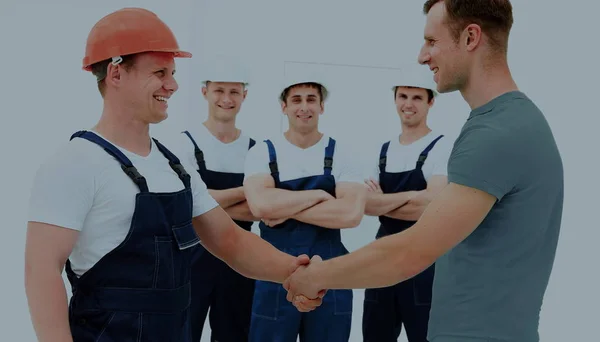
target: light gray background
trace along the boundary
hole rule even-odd
[[[80,69],[86,38],[92,25],[103,15],[125,6],[142,6],[154,11],[173,28],[181,45],[195,54],[193,60],[179,60],[177,76],[181,89],[170,102],[170,118],[164,123],[151,129],[158,136],[176,132],[205,118],[205,105],[196,80],[198,63],[216,53],[235,54],[245,59],[253,70],[253,82],[239,118],[239,125],[258,138],[280,133],[286,126],[276,99],[279,83],[285,71],[309,70],[322,72],[330,82],[332,95],[321,121],[323,130],[354,146],[366,170],[372,166],[377,142],[400,129],[387,82],[395,75],[384,69],[415,62],[421,42],[424,18],[421,12],[422,1],[381,0],[368,2],[329,1],[221,0],[125,1],[120,0],[88,1],[5,0],[0,4],[1,62],[0,96],[3,122],[0,126],[0,152],[3,158],[0,182],[4,232],[0,254],[5,277],[0,294],[0,340],[35,341],[23,286],[23,259],[27,204],[32,177],[38,165],[76,130],[92,127],[100,115],[101,101],[92,76]],[[540,332],[542,341],[591,341],[597,339],[598,297],[597,255],[593,251],[600,239],[597,217],[598,189],[596,159],[598,155],[597,129],[599,121],[596,103],[598,89],[596,16],[600,6],[591,0],[572,0],[567,3],[536,0],[513,0],[515,20],[509,51],[509,62],[517,83],[544,111],[557,139],[565,163],[566,191],[563,226],[556,263],[541,315]],[[454,138],[468,114],[468,108],[458,93],[442,95],[430,113],[430,125]],[[358,228],[344,231],[344,240],[352,251],[371,241],[375,233],[375,219],[366,217]],[[363,291],[355,290],[355,309],[352,341],[360,341]]]

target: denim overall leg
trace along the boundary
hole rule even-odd
[[[433,279],[435,266],[433,265],[420,274],[408,280],[389,287],[365,290],[363,321],[363,338],[365,342],[386,342],[397,341],[404,323],[409,342],[426,342]],[[390,142],[386,142],[382,147],[380,154],[379,173],[381,190],[385,193],[393,193],[409,191],[417,191],[426,189],[427,185],[422,169],[429,152],[442,136],[438,136],[420,154],[415,169],[407,171],[395,173],[386,172],[387,152]],[[412,226],[416,222],[395,219],[380,215],[379,219],[381,224],[376,237],[377,238],[400,232]]]
[[[74,134],[71,139],[78,137],[97,144],[116,159],[123,170],[141,190],[135,197],[135,207],[130,228],[124,241],[103,257],[89,270],[79,278],[73,273],[69,260],[66,264],[67,275],[72,287],[72,296],[69,306],[69,321],[74,342],[140,342],[161,342],[166,341],[191,342],[191,333],[189,317],[190,291],[190,267],[193,247],[200,242],[192,224],[192,214],[193,200],[190,183],[190,178],[176,157],[154,138],[155,144],[184,184],[184,190],[170,193],[150,193],[145,179],[126,156],[113,145],[92,132],[81,131]]]
[[[211,330],[211,341],[226,342],[244,342],[248,340],[250,324],[252,301],[254,290],[254,280],[244,277],[232,269],[225,263],[205,250],[202,245],[194,246],[194,259],[192,267],[192,301],[191,308],[192,334],[194,342],[200,341],[207,313],[210,307],[209,319]],[[184,131],[194,146],[195,157],[198,166],[197,170],[208,189],[221,190],[243,186],[244,173],[230,173],[208,170],[205,163],[204,154],[188,131]],[[241,227],[246,230],[251,230],[253,222],[233,220]],[[254,147],[255,141],[251,138],[248,149]]]
[[[257,280],[255,288],[250,337],[250,342],[295,342],[300,336],[300,341],[315,342],[348,342],[350,335],[352,315],[353,290],[329,290],[320,307],[310,313],[300,313],[286,298],[286,292],[281,284]],[[318,255],[324,260],[349,253],[341,240],[340,229],[329,229],[291,219],[271,228],[259,222],[261,237],[280,250],[294,256],[305,254],[309,256]],[[324,174],[280,182],[275,147],[270,140],[266,140],[269,152],[271,174],[277,188],[295,191],[317,189],[322,189],[335,197],[335,179],[331,172],[332,170],[335,139],[330,139],[325,151]]]

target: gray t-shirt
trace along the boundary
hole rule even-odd
[[[517,90],[502,95],[472,111],[455,143],[448,164],[448,181],[482,190],[495,196],[498,200],[485,219],[473,233],[437,261],[428,338],[430,342],[463,341],[495,341],[528,342],[539,341],[538,329],[539,315],[555,256],[563,209],[563,164],[552,133],[543,114],[526,95]]]

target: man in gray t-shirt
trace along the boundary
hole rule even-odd
[[[350,254],[320,262],[312,262],[308,267],[299,268],[284,284],[289,300],[295,303],[303,296],[314,299],[321,289],[374,288],[390,286],[415,276],[435,262],[436,267],[428,335],[429,342],[537,342],[540,311],[554,261],[562,217],[564,184],[562,161],[551,130],[543,114],[527,96],[519,90],[511,76],[506,57],[509,33],[513,22],[510,0],[451,1],[429,0],[424,5],[427,21],[424,32],[425,43],[419,53],[419,62],[430,67],[439,93],[459,91],[472,110],[453,146],[448,165],[448,184],[429,204],[415,225],[401,232],[381,238]]]
[[[494,196],[498,200],[476,229],[453,249],[437,260],[429,327],[429,341],[452,341],[451,336],[463,341],[462,337],[480,337],[485,341],[537,341],[539,312],[552,267],[560,229],[563,200],[563,174],[562,163],[550,129],[542,113],[522,92],[512,90],[473,110],[456,141],[448,163],[448,181],[483,191]]]

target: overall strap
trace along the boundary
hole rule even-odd
[[[421,169],[424,163],[427,158],[428,154],[435,145],[443,136],[442,134],[435,139],[420,153],[416,166],[417,169]]]
[[[274,178],[276,185],[280,182],[279,178],[279,174],[277,162],[276,152],[273,143],[268,139],[263,141],[267,144],[269,156],[269,165],[272,177]]]
[[[390,140],[382,145],[380,152],[379,165],[380,172],[383,173],[385,172],[387,163],[387,154],[390,143]]]
[[[193,144],[194,146],[194,152],[197,163],[200,172],[201,171],[206,171],[206,165],[205,163],[203,151],[199,148],[197,144],[189,132],[187,130],[182,133],[186,134]]]
[[[186,188],[191,188],[191,178],[189,174],[185,170],[180,161],[177,157],[155,138],[152,138],[161,153],[169,160],[169,164],[171,168],[175,171],[180,179],[183,183]]]
[[[324,165],[324,174],[327,175],[331,175],[332,168],[333,162],[333,156],[334,154],[336,141],[332,138],[330,136],[329,141],[329,143],[325,150]]]
[[[256,143],[254,139],[250,138],[249,141],[249,145],[248,149],[251,149],[255,144]]]
[[[141,192],[149,192],[146,180],[137,170],[126,156],[116,147],[93,132],[83,130],[75,133],[70,137],[70,141],[75,138],[82,138],[94,143],[95,143],[101,147],[109,154],[115,158],[120,164],[122,169],[131,180],[137,185]]]

